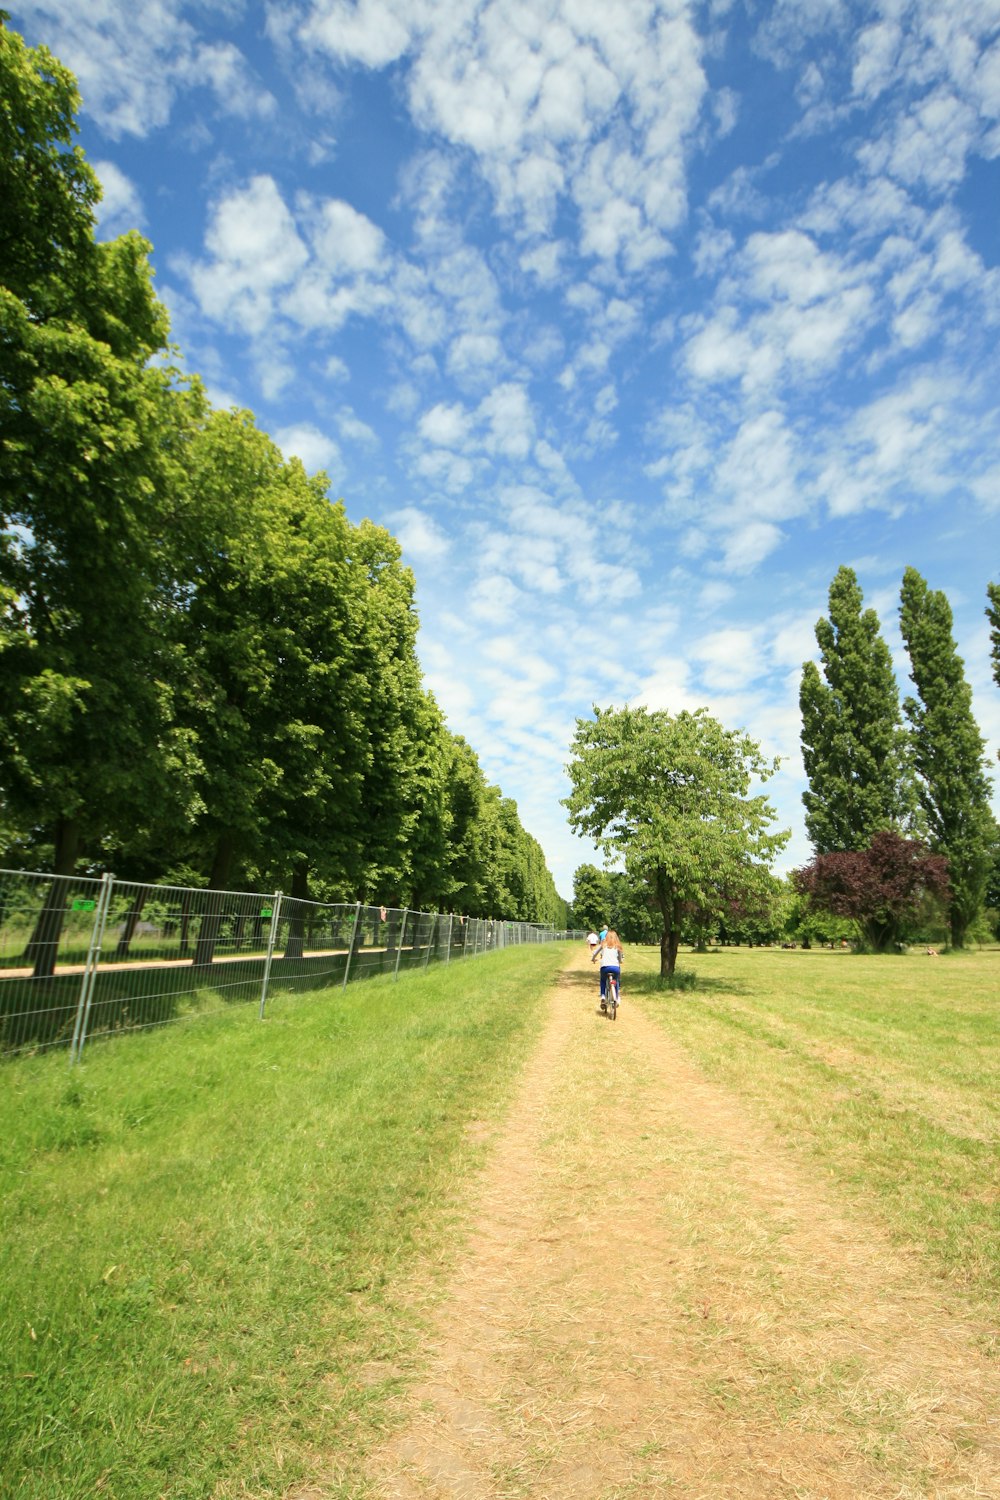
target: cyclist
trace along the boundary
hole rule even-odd
[[[620,974],[623,956],[621,940],[614,928],[602,931],[600,943],[592,956],[591,962],[601,957],[600,982],[600,991],[601,1009],[606,1009],[606,994],[608,977],[613,974],[619,984],[619,1004],[620,1002]]]

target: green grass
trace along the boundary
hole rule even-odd
[[[678,968],[695,977],[691,989],[666,989],[658,979],[658,955],[647,949],[631,955],[626,992],[638,997],[707,1073],[738,1093],[798,1151],[812,1160],[880,1218],[900,1241],[920,1249],[940,1274],[994,1304],[1000,1288],[1000,952],[993,950],[929,959],[922,952],[900,957],[868,957],[825,950],[725,949],[681,956]]]
[[[4,1203],[0,1319],[3,1372],[0,1418],[0,1494],[35,1500],[99,1496],[180,1499],[281,1496],[309,1474],[314,1454],[340,1452],[345,1466],[381,1423],[386,1401],[418,1344],[414,1312],[396,1299],[415,1257],[445,1243],[451,1190],[477,1156],[469,1121],[496,1116],[536,1027],[533,1007],[566,957],[561,944],[522,948],[416,974],[277,1002],[264,1023],[248,1008],[234,1009],[183,1032],[170,1029],[95,1046],[75,1070],[62,1053],[29,1058],[4,1066],[0,1099],[0,1189]],[[359,1384],[356,1371],[374,1360],[386,1374]]]

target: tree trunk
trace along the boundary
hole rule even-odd
[[[878,955],[896,951],[899,938],[899,924],[887,919],[869,918],[862,925],[865,944],[873,954]]]
[[[25,951],[25,960],[33,965],[33,978],[51,978],[55,968],[59,941],[64,923],[70,882],[64,878],[73,875],[80,850],[80,830],[77,821],[72,819],[59,819],[54,830],[54,857],[53,872],[55,876],[47,892]]]
[[[660,978],[671,978],[674,974],[680,937],[679,914],[676,901],[672,897],[670,888],[662,871],[657,871],[655,889],[656,901],[662,918],[663,930],[660,941]]]
[[[193,960],[193,966],[206,966],[212,963],[222,924],[224,897],[223,893],[228,883],[232,854],[232,845],[228,836],[221,836],[217,845],[210,876],[210,883],[205,910],[201,920]]]
[[[124,925],[115,950],[115,960],[122,960],[127,957],[130,945],[150,892],[150,888],[145,886],[138,889],[132,904],[125,917]]]
[[[660,975],[664,978],[671,978],[675,971],[677,954],[679,946],[680,936],[679,931],[673,928],[666,928],[660,942]]]
[[[302,958],[304,950],[305,908],[303,904],[308,898],[309,865],[305,860],[293,867],[290,896],[292,902],[286,943],[284,953],[284,958]]]

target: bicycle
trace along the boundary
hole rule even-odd
[[[606,978],[605,996],[602,1006],[611,1021],[616,1020],[619,1001],[619,979],[613,972],[608,974]]]

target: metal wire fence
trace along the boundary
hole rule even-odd
[[[262,1017],[269,1002],[283,994],[322,989],[369,977],[472,957],[506,946],[579,936],[540,925],[369,905],[317,903],[274,893],[231,892],[95,878],[0,870],[0,1055],[9,1057],[64,1046],[77,1061],[87,1041],[221,1012],[233,1004],[256,1004]]]

